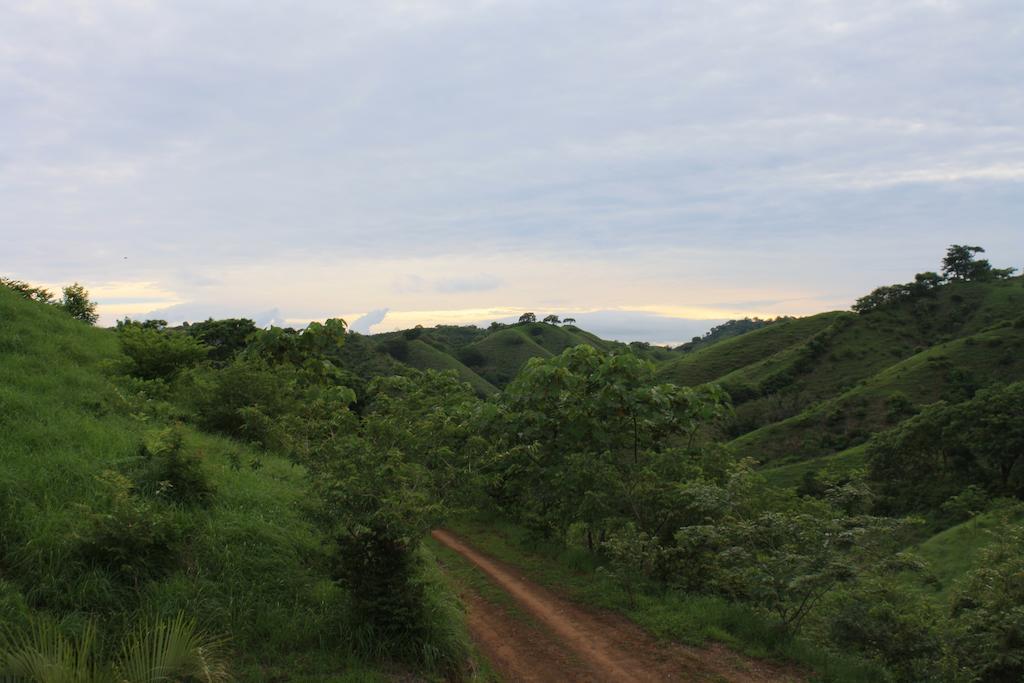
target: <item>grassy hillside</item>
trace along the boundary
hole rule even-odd
[[[907,586],[920,590],[931,597],[935,602],[944,603],[949,599],[958,581],[969,572],[978,568],[981,551],[992,543],[1008,525],[1021,521],[1024,516],[1024,510],[1012,507],[988,511],[938,533],[910,549],[926,561],[928,570],[925,576],[909,575],[905,576]]]
[[[467,365],[478,374],[495,386],[503,387],[511,381],[526,362],[533,357],[549,357],[553,354],[524,332],[522,327],[516,326],[493,332],[480,341],[466,347],[461,355]]]
[[[737,412],[741,430],[748,430],[795,415],[818,401],[836,396],[890,366],[938,344],[974,334],[998,321],[1014,319],[1024,313],[1024,290],[1021,277],[1008,280],[989,282],[957,282],[939,288],[934,295],[901,302],[860,315],[842,314],[811,337],[774,354],[717,378],[742,403]],[[738,341],[767,330],[743,336]]]
[[[488,396],[499,391],[496,387],[471,369],[467,367],[456,358],[438,349],[419,339],[408,342],[408,354],[405,361],[410,366],[420,370],[430,369],[439,371],[454,370],[462,381],[469,383],[479,396]]]
[[[976,389],[998,381],[1012,381],[1024,378],[1024,318],[1013,322],[1005,321],[978,333],[938,345],[884,368],[865,381],[833,398],[820,402],[790,418],[767,425],[733,440],[730,445],[739,453],[766,462],[801,460],[833,453],[865,441],[872,433],[896,424],[918,407],[942,399],[954,401],[964,400]]]
[[[324,635],[342,633],[346,595],[329,578],[324,542],[304,515],[304,474],[288,461],[183,427],[183,453],[197,455],[214,492],[209,506],[189,506],[134,491],[129,482],[142,464],[140,445],[163,423],[157,412],[135,399],[129,387],[116,388],[106,373],[120,360],[118,340],[112,332],[89,327],[53,307],[29,302],[0,286],[0,534],[0,622],[22,625],[28,614],[49,615],[73,629],[87,616],[98,618],[103,633],[113,640],[142,616],[171,616],[180,610],[198,619],[204,630],[229,636],[233,671],[241,680],[375,680],[377,675],[355,664],[345,639]]]
[[[690,386],[718,380],[733,372],[749,366],[806,340],[833,322],[842,312],[829,312],[803,318],[782,321],[741,335],[728,338],[690,353],[675,358],[659,368],[658,376],[661,381]]]

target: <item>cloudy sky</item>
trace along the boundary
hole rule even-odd
[[[434,0],[325,2],[14,0],[0,3],[0,273],[52,286],[80,280],[98,298],[106,324],[123,315],[190,319],[241,314],[295,323],[339,315],[374,331],[441,322],[487,322],[524,312],[569,314],[607,336],[662,342],[684,341],[719,320],[746,315],[802,314],[844,307],[872,288],[936,267],[948,243],[982,244],[995,265],[1024,265],[1024,8],[1020,0],[670,2],[579,0]]]

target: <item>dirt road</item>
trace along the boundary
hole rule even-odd
[[[530,624],[472,593],[463,596],[467,605],[469,626],[480,649],[490,660],[495,669],[508,681],[587,681],[614,683],[649,681],[734,681],[738,683],[755,683],[802,680],[794,670],[740,656],[721,646],[695,647],[659,642],[630,621],[618,615],[577,605],[530,581],[514,568],[480,553],[450,532],[435,529],[434,538],[476,566],[511,597],[514,601],[535,623]]]

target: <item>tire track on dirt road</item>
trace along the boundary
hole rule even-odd
[[[575,680],[608,683],[635,683],[643,681],[725,681],[740,683],[762,683],[803,680],[803,676],[793,668],[743,657],[720,645],[697,647],[661,642],[622,616],[577,605],[523,577],[521,572],[504,563],[484,555],[450,532],[436,529],[432,537],[474,565],[511,597],[520,608],[536,620],[549,633],[531,638],[524,631],[526,626],[478,596],[472,595],[466,600],[471,631],[481,650],[491,658],[494,666],[512,680],[555,681]]]

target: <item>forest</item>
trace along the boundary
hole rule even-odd
[[[125,319],[101,329],[87,290],[74,283],[59,296],[23,281],[0,278],[0,679],[41,681],[270,680],[492,680],[502,677],[473,639],[464,604],[467,592],[499,609],[505,598],[430,532],[442,528],[552,590],[595,610],[619,614],[660,640],[702,648],[713,644],[777,668],[766,680],[1010,682],[1024,679],[1024,277],[979,258],[981,247],[952,244],[937,270],[869,292],[850,309],[808,316],[730,321],[675,349],[603,340],[554,314],[486,327],[436,326],[373,335],[351,332],[343,319],[265,330],[242,318],[185,323]]]

